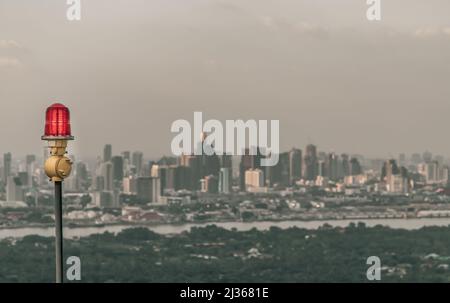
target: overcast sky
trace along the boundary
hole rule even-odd
[[[91,157],[100,154],[105,143],[112,143],[115,154],[125,150],[142,150],[148,158],[170,153],[171,123],[176,119],[184,118],[192,121],[194,111],[203,111],[205,118],[228,119],[280,119],[281,149],[315,143],[322,150],[384,156],[428,150],[450,157],[450,0],[382,0],[382,22],[366,21],[366,0],[82,0],[82,21],[70,22],[66,20],[66,0],[0,0],[0,152],[10,151],[15,154],[41,153],[44,112],[48,105],[57,101],[68,105],[72,112],[72,128],[77,140],[70,145],[76,155]]]

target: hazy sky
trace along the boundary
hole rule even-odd
[[[100,154],[105,143],[112,143],[115,154],[125,150],[141,150],[149,157],[170,153],[171,123],[176,119],[184,118],[192,121],[194,111],[204,111],[205,118],[228,119],[280,119],[282,149],[314,143],[322,150],[384,156],[428,150],[450,156],[450,0],[382,0],[382,22],[366,21],[366,0],[82,0],[82,21],[76,22],[66,21],[66,0],[0,0],[0,152],[10,151],[16,154],[41,153],[44,111],[47,106],[56,101],[65,103],[72,111],[72,128],[77,140],[70,145],[76,155],[89,156]]]

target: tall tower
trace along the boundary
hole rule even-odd
[[[24,195],[23,186],[22,182],[19,177],[17,177],[9,176],[8,179],[6,189],[6,195],[7,201],[24,201]]]
[[[306,151],[304,159],[303,174],[306,180],[315,180],[317,176],[317,172],[318,168],[317,167],[318,163],[317,156],[317,149],[315,145],[310,144],[306,147]]]
[[[334,181],[337,181],[339,178],[339,162],[338,155],[337,155],[334,153],[330,153],[328,157],[328,166],[329,178]]]
[[[301,179],[302,171],[302,150],[293,148],[289,153],[289,185],[293,186],[292,185],[296,182],[294,181]]]
[[[122,156],[113,156],[111,160],[113,167],[113,177],[114,181],[118,182],[122,182],[124,177],[124,161]]]
[[[12,157],[11,153],[8,152],[3,155],[3,166],[2,179],[5,184],[7,184],[8,180],[8,178],[11,174],[11,169]]]
[[[231,171],[229,167],[223,167],[220,169],[219,180],[219,193],[223,193],[226,194],[230,193],[231,187]]]
[[[343,154],[341,155],[342,161],[342,176],[347,176],[351,175],[350,171],[350,167],[349,156],[347,154]]]
[[[104,146],[103,155],[103,162],[106,162],[111,161],[112,155],[112,146],[111,144],[107,144]]]
[[[135,167],[137,176],[141,176],[142,175],[143,157],[143,153],[139,151],[136,151],[132,153],[132,165]]]
[[[112,162],[106,162],[101,164],[101,174],[104,184],[104,190],[108,191],[112,191],[114,189],[113,184],[113,166]]]
[[[240,190],[244,191],[246,190],[245,179],[245,172],[250,169],[262,168],[261,167],[261,160],[262,156],[259,149],[257,149],[257,155],[251,155],[250,153],[250,149],[246,148],[244,152],[244,155],[242,155],[240,164],[239,168]]]

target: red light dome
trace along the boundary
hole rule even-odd
[[[45,133],[42,137],[43,140],[72,140],[73,138],[71,135],[70,116],[70,112],[68,108],[62,104],[56,103],[47,108],[46,113]]]

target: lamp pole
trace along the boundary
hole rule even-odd
[[[50,156],[46,159],[44,167],[46,174],[55,185],[55,237],[56,283],[63,283],[63,229],[62,184],[64,179],[70,175],[72,164],[71,160],[65,156],[68,140],[72,140],[75,138],[71,135],[70,120],[70,113],[68,108],[58,102],[47,108],[46,115],[45,133],[42,139],[48,141],[48,145],[50,152]]]
[[[56,283],[63,283],[63,228],[62,219],[63,221],[62,212],[62,181],[56,181],[55,184],[55,238],[56,236],[55,243],[56,267]]]

